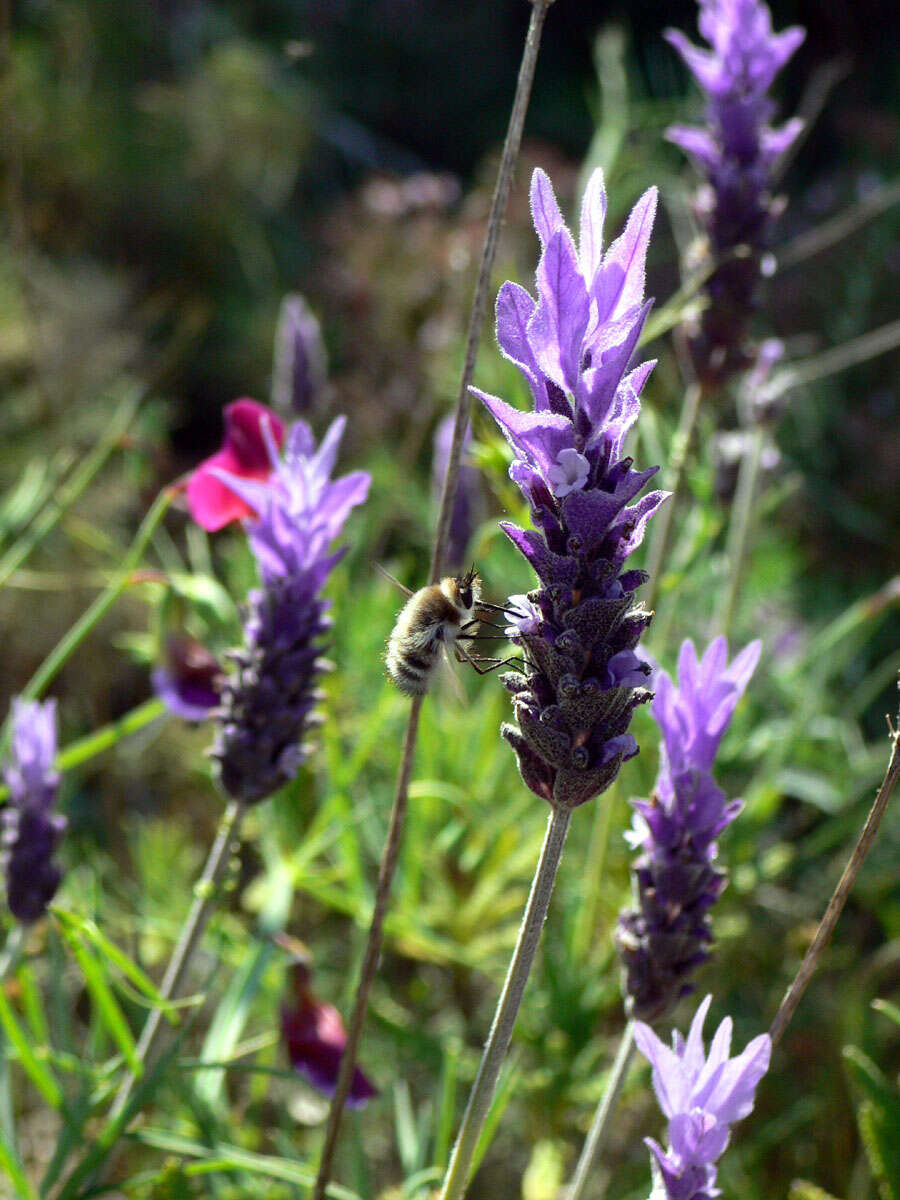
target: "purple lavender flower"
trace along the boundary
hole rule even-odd
[[[616,936],[625,969],[624,987],[629,1015],[655,1020],[692,987],[686,978],[709,957],[711,934],[709,910],[726,885],[727,874],[715,866],[718,834],[741,812],[742,801],[729,801],[711,774],[717,749],[760,656],[761,642],[752,642],[728,665],[726,639],[715,638],[699,663],[692,641],[683,642],[678,663],[678,688],[663,671],[654,681],[657,690],[651,711],[663,735],[660,770],[654,792],[650,800],[631,800],[636,812],[633,831],[627,835],[632,847],[642,852],[631,870],[637,907],[621,913]]]
[[[530,594],[514,639],[527,657],[524,670],[505,675],[517,723],[501,730],[515,750],[526,786],[554,806],[575,807],[603,791],[638,748],[628,729],[633,709],[652,695],[643,685],[649,670],[633,652],[652,615],[635,603],[633,593],[648,576],[640,570],[622,570],[629,554],[641,543],[647,522],[667,495],[656,491],[629,505],[658,468],[636,472],[622,450],[625,437],[640,412],[639,394],[654,364],[650,362],[628,369],[651,304],[643,301],[645,260],[656,203],[656,189],[650,189],[636,204],[621,236],[602,252],[606,197],[600,170],[592,175],[583,199],[578,250],[563,220],[548,177],[537,169],[531,187],[532,214],[543,249],[536,273],[537,301],[516,283],[503,284],[497,299],[497,336],[503,354],[519,367],[531,389],[536,411],[525,413],[492,396],[476,391],[516,452],[509,473],[528,500],[536,529],[523,530],[504,522],[502,527],[538,575],[540,586]]]
[[[768,7],[759,0],[700,0],[699,30],[711,47],[710,51],[693,46],[679,30],[668,30],[666,36],[691,70],[707,97],[707,127],[672,126],[666,135],[686,152],[707,180],[695,203],[713,258],[723,260],[706,282],[709,303],[692,344],[698,371],[704,381],[714,386],[734,370],[742,369],[750,360],[742,344],[745,323],[752,308],[759,279],[761,255],[766,246],[772,218],[777,208],[771,190],[775,163],[797,136],[803,123],[797,118],[776,129],[769,124],[775,108],[767,93],[775,77],[802,42],[806,31],[795,26],[775,35]],[[731,252],[738,246],[748,247],[750,254],[736,258]]]
[[[224,683],[217,735],[211,753],[217,761],[222,785],[231,795],[248,803],[259,802],[294,777],[307,752],[300,742],[318,696],[316,681],[326,664],[320,655],[322,637],[330,626],[327,601],[320,596],[321,587],[344,551],[330,552],[331,543],[338,536],[351,509],[365,500],[371,479],[366,472],[354,472],[332,482],[330,478],[346,419],[335,419],[317,450],[309,425],[298,420],[290,430],[282,460],[267,421],[262,424],[273,472],[265,482],[234,477],[221,470],[216,475],[259,515],[247,524],[250,544],[259,565],[262,587],[249,592],[245,617],[245,646],[232,655],[237,671]]]
[[[717,1162],[728,1145],[731,1125],[752,1112],[755,1089],[769,1067],[772,1041],[767,1033],[754,1038],[740,1055],[730,1059],[732,1020],[726,1016],[718,1028],[706,1055],[701,1032],[712,998],[708,995],[696,1011],[686,1042],[677,1031],[673,1033],[673,1046],[670,1050],[644,1022],[635,1024],[635,1042],[652,1067],[653,1084],[661,1109],[669,1121],[667,1152],[653,1139],[644,1139],[653,1156],[654,1200],[710,1200],[721,1193],[716,1188]]]
[[[51,858],[66,826],[65,818],[53,811],[60,777],[54,768],[57,748],[55,701],[31,703],[16,697],[12,707],[12,732],[9,759],[2,772],[11,798],[2,813],[2,856],[10,911],[18,920],[28,923],[35,921],[44,913],[60,883],[61,871]]]
[[[223,679],[222,667],[215,655],[196,639],[185,634],[171,636],[167,639],[165,661],[153,670],[151,678],[154,691],[173,714],[187,721],[198,722],[211,717],[219,706]]]
[[[297,294],[286,296],[282,303],[276,332],[272,386],[272,407],[286,415],[308,413],[322,396],[327,384],[327,357],[319,322],[302,296]]]
[[[483,507],[479,472],[465,460],[465,456],[459,468],[456,493],[452,509],[446,561],[449,568],[460,568],[465,561],[466,551]],[[439,423],[434,434],[432,468],[432,492],[439,501],[443,485],[452,443],[454,424],[454,416],[448,416]],[[463,446],[463,456],[471,443],[471,429],[467,428]]]

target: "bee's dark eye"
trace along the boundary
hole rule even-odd
[[[472,592],[470,587],[467,586],[460,589],[460,601],[463,607],[467,609],[471,607],[472,601]]]

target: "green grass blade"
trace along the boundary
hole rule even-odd
[[[49,1068],[39,1060],[32,1047],[29,1039],[23,1031],[4,992],[0,988],[0,1022],[12,1047],[16,1053],[20,1064],[48,1105],[58,1111],[62,1105],[63,1096],[59,1085]]]
[[[136,1046],[124,1015],[111,989],[101,962],[96,959],[74,928],[62,928],[63,935],[81,969],[87,988],[101,1020],[108,1033],[122,1054],[132,1072],[139,1077],[143,1071],[143,1065],[136,1051]]]

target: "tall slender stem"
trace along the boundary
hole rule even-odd
[[[532,12],[523,52],[514,100],[491,205],[485,242],[475,288],[467,333],[465,355],[455,413],[455,421],[447,469],[443,487],[430,575],[432,581],[439,579],[449,537],[449,530],[470,406],[469,387],[472,381],[486,308],[492,269],[518,153],[533,81],[545,15],[553,0],[532,0]]]
[[[161,997],[167,1001],[176,998],[188,965],[215,907],[218,897],[218,885],[225,873],[233,847],[248,809],[242,802],[231,800],[221,819],[214,842],[195,890],[195,897],[168,965],[160,990]],[[138,1058],[145,1069],[152,1064],[158,1046],[164,1009],[158,1007],[153,1009],[146,1021],[136,1048]],[[110,1112],[110,1119],[114,1120],[125,1108],[137,1078],[132,1071],[123,1081]]]
[[[367,1016],[369,996],[376,972],[382,944],[383,926],[400,848],[407,807],[408,791],[414,757],[419,718],[423,697],[418,695],[412,699],[389,825],[382,856],[371,921],[360,974],[360,979],[334,1094],[330,1105],[323,1147],[312,1200],[323,1200],[330,1177],[343,1112],[352,1084],[359,1044]]]
[[[492,269],[522,135],[546,11],[554,0],[534,0],[513,105],[488,219],[487,230],[468,324],[465,354],[456,404],[454,429],[443,486],[429,575],[431,583],[440,578],[449,538],[451,517],[469,412],[469,387],[472,381],[486,309]],[[403,835],[409,782],[415,749],[422,698],[415,698],[411,705],[388,832],[382,856],[373,914],[361,969],[359,986],[335,1090],[330,1104],[323,1148],[312,1200],[323,1200],[330,1177],[343,1113],[352,1082],[357,1053],[368,1010],[368,1000],[381,949],[384,918]]]
[[[482,1058],[452,1154],[439,1200],[460,1200],[468,1184],[473,1156],[493,1098],[500,1069],[507,1053],[530,971],[540,939],[571,818],[571,809],[553,808],[518,938]]]
[[[741,463],[736,491],[732,509],[726,552],[728,567],[728,581],[716,624],[719,631],[727,636],[734,616],[741,587],[750,544],[755,502],[765,436],[765,431],[761,426],[753,430],[749,448]]]
[[[672,495],[669,501],[657,514],[648,559],[647,569],[650,575],[646,597],[647,607],[652,609],[658,596],[661,573],[668,549],[674,513],[683,490],[686,465],[702,396],[702,386],[694,380],[687,387],[677,430],[672,442],[669,462],[671,475],[670,482]]]
[[[582,1200],[589,1176],[606,1141],[610,1120],[634,1053],[634,1021],[629,1021],[623,1033],[607,1084],[582,1149],[572,1182],[566,1196],[566,1200]]]
[[[811,944],[795,977],[783,999],[769,1031],[773,1044],[778,1042],[792,1017],[815,970],[819,959],[836,925],[861,866],[874,840],[883,815],[900,774],[900,729],[891,729],[891,754],[884,778],[857,842],[831,898]]]

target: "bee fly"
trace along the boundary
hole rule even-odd
[[[458,662],[466,661],[480,673],[486,672],[462,646],[462,642],[474,639],[474,628],[483,618],[478,610],[496,611],[496,606],[481,601],[481,582],[473,568],[463,575],[446,577],[413,593],[404,588],[409,597],[399,614],[388,642],[385,660],[389,675],[399,689],[409,695],[423,695],[429,690],[443,652],[453,652]]]

